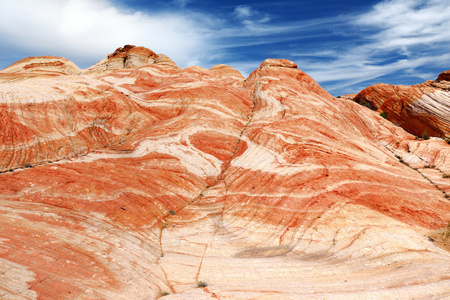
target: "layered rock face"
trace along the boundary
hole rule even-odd
[[[380,84],[376,84],[361,91],[354,99],[358,103],[365,105],[379,112],[385,112],[388,119],[404,128],[405,130],[418,136],[432,136],[443,137],[450,136],[450,71],[445,71],[439,75],[436,81],[427,81],[421,84],[411,86]]]
[[[155,299],[165,295],[163,299],[268,299],[331,298],[336,299],[450,297],[450,254],[427,235],[446,226],[450,219],[450,181],[442,175],[450,173],[450,146],[442,140],[421,141],[372,111],[349,100],[333,98],[291,61],[268,59],[246,79],[237,71],[222,64],[207,70],[200,67],[179,68],[167,57],[147,50],[123,47],[93,67],[70,75],[59,72],[57,76],[18,70],[0,72],[0,167],[0,299]],[[196,287],[203,280],[207,287]]]
[[[9,67],[0,71],[3,78],[6,78],[5,75],[13,79],[15,74],[20,78],[26,78],[25,73],[29,77],[38,76],[38,75],[42,76],[46,75],[50,76],[79,74],[81,70],[72,62],[64,58],[60,57],[46,56],[41,57],[31,57],[23,59],[15,63]]]
[[[438,77],[436,80],[436,82],[446,81],[450,82],[450,70],[449,70],[442,72]]]

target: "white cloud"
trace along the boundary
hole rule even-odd
[[[22,0],[18,1],[0,0],[0,42],[3,46],[0,52],[15,51],[30,55],[38,53],[65,56],[79,64],[91,64],[103,58],[117,48],[126,44],[133,44],[147,47],[158,53],[165,53],[181,66],[198,64],[209,48],[210,44],[209,40],[210,32],[204,29],[206,24],[213,24],[212,20],[204,15],[193,15],[186,12],[180,13],[160,13],[152,15],[136,11],[123,11],[107,0]]]
[[[255,32],[259,31],[259,28],[263,22],[264,23],[268,22],[271,20],[269,16],[267,14],[263,14],[259,11],[255,10],[249,6],[243,5],[239,5],[241,6],[237,6],[234,10],[234,16],[241,21],[244,26],[249,30]]]
[[[377,44],[377,48],[384,49],[395,49],[439,42],[450,42],[450,0],[392,0],[388,1],[384,1],[376,5],[371,12],[359,16],[356,20],[356,24],[360,25],[373,27],[381,31],[377,34],[373,36]]]

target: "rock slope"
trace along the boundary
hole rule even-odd
[[[427,235],[446,226],[450,220],[449,181],[443,174],[450,174],[450,146],[442,140],[421,141],[370,110],[351,101],[333,98],[291,61],[267,59],[246,80],[239,72],[225,65],[215,66],[208,70],[200,67],[179,68],[167,57],[139,47],[125,46],[91,68],[71,73],[75,69],[70,62],[59,58],[31,58],[0,72],[0,212],[0,299],[155,299],[164,295],[164,299],[268,299],[331,298],[335,299],[441,297],[450,297],[450,255]],[[35,72],[33,66],[43,62],[53,62]],[[197,287],[198,282],[207,282],[207,287]]]
[[[450,71],[445,71],[439,75],[436,81],[429,80],[421,84],[410,86],[382,84],[375,84],[361,91],[354,99],[358,103],[365,105],[381,113],[384,112],[389,120],[402,127],[409,132],[418,136],[425,136],[450,137]]]

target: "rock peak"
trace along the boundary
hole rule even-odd
[[[109,59],[113,57],[122,56],[127,56],[125,55],[129,52],[128,51],[136,47],[135,45],[130,45],[128,44],[123,47],[120,47],[116,49],[113,53],[109,54],[108,54],[107,58]]]
[[[143,47],[137,47],[133,45],[125,45],[124,47],[120,47],[116,49],[113,53],[107,56],[108,60],[107,68],[108,70],[115,69],[125,69],[136,68],[153,63],[157,56],[153,51],[147,48]]]
[[[443,72],[437,77],[436,82],[445,81],[450,81],[450,70],[448,70]]]
[[[267,59],[263,61],[260,67],[262,68],[265,67],[276,67],[293,68],[297,68],[297,64],[289,60],[285,59]]]
[[[172,69],[179,69],[179,67],[169,58],[165,55],[161,54],[157,54],[153,51],[145,47],[132,45],[127,44],[127,45],[118,48],[112,53],[111,53],[104,59],[83,72],[83,74],[89,74],[116,71],[126,69],[136,69],[144,66],[153,64],[164,65]]]
[[[145,47],[137,47],[134,45],[129,45],[129,44],[122,47],[117,48],[114,52],[108,55],[107,58],[110,59],[116,57],[123,57],[125,58],[132,54],[137,54],[148,57],[149,58],[155,59],[157,56],[153,51]]]

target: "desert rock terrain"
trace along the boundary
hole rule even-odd
[[[169,58],[145,48],[126,45],[90,68],[82,70],[66,59],[57,57],[25,58],[0,72],[0,299],[202,299],[379,299],[450,298],[450,254],[446,247],[446,227],[450,219],[450,145],[442,138],[450,127],[450,121],[442,109],[448,109],[448,91],[429,86],[406,91],[417,96],[410,106],[420,108],[435,116],[427,122],[411,113],[409,107],[397,112],[388,101],[375,100],[378,92],[370,91],[372,103],[392,117],[392,122],[354,101],[332,97],[293,62],[281,59],[266,59],[247,79],[231,67],[220,65],[207,69],[195,66],[181,69]],[[435,137],[423,141],[412,134],[415,121]],[[391,87],[381,93],[393,93]]]

